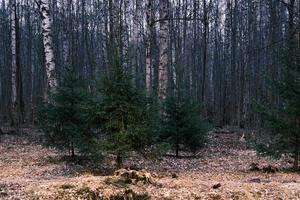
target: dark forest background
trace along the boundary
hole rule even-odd
[[[134,76],[133,86],[147,90],[150,94],[157,94],[160,79],[159,74],[161,37],[167,30],[167,76],[168,94],[173,94],[176,89],[181,88],[183,95],[195,97],[203,107],[204,116],[217,126],[230,125],[236,125],[242,127],[257,125],[260,121],[255,106],[265,101],[271,102],[275,105],[281,106],[281,99],[277,92],[269,87],[273,81],[281,80],[283,67],[282,60],[290,55],[284,51],[292,44],[299,44],[300,8],[299,1],[295,0],[175,0],[165,1],[165,15],[163,15],[159,0],[140,1],[136,0],[49,0],[49,9],[52,20],[52,32],[57,78],[60,83],[67,67],[72,66],[81,77],[89,80],[87,87],[91,93],[95,90],[96,79],[110,70],[111,50],[109,46],[112,37],[117,41],[121,66]],[[2,119],[8,119],[12,104],[11,92],[12,84],[12,70],[11,33],[12,11],[15,11],[17,54],[18,97],[20,101],[20,112],[24,122],[31,123],[35,117],[39,100],[43,95],[47,84],[44,65],[45,60],[41,26],[41,13],[37,1],[31,0],[24,0],[10,1],[2,0],[0,4],[0,110]],[[168,29],[161,29],[164,21]]]

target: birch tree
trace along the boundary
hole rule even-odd
[[[17,123],[17,47],[17,43],[16,39],[17,33],[16,15],[16,0],[11,0],[10,3],[10,9],[11,31],[11,56],[12,54],[11,61],[11,81],[12,85],[11,90],[11,104],[12,124]]]
[[[10,1],[10,5],[11,11],[10,9],[11,31],[11,53],[12,57],[11,64],[11,80],[12,84],[11,91],[11,121],[12,125],[16,126],[17,130],[22,121],[23,115],[23,108],[22,87],[22,82],[20,64],[20,58],[19,29],[19,25],[17,13],[17,7],[16,0],[12,0]]]
[[[49,0],[38,0],[40,1],[36,1],[37,5],[38,5],[42,21],[41,25],[42,31],[44,49],[45,67],[46,74],[47,78],[47,87],[43,96],[47,99],[47,93],[50,92],[54,91],[57,85],[57,80],[55,68],[56,67],[55,63],[54,54],[53,44],[52,33],[52,21],[50,13],[50,5]]]
[[[151,90],[151,74],[152,76],[154,75],[150,73],[152,72],[151,59],[151,28],[152,28],[151,24],[153,20],[152,11],[152,0],[147,0],[146,3],[146,71],[146,90],[148,95],[150,94]]]
[[[169,18],[168,13],[169,15],[168,9],[169,1],[167,0],[160,0],[160,20],[159,45],[159,51],[160,49],[159,56],[159,70],[158,74],[159,78],[158,89],[158,96],[161,101],[165,101],[167,94],[168,74],[168,49],[169,29],[168,31],[169,23]]]

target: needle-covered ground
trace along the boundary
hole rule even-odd
[[[119,180],[109,169],[111,163],[105,160],[94,166],[83,161],[75,163],[67,160],[62,152],[41,146],[38,134],[32,134],[32,130],[24,130],[24,134],[19,136],[4,134],[0,135],[0,199],[113,199],[117,200],[130,199],[156,199],[175,200],[204,199],[219,200],[231,199],[235,200],[270,199],[300,199],[300,177],[298,173],[293,173],[286,170],[290,165],[288,159],[275,160],[264,157],[258,157],[254,151],[245,142],[240,140],[242,132],[215,131],[210,133],[207,147],[193,157],[184,156],[179,159],[169,156],[164,157],[160,162],[137,160],[134,166],[151,175],[151,181],[137,181]],[[262,171],[250,171],[251,167],[263,168],[271,165],[269,173]],[[125,165],[131,165],[134,161],[133,159]]]

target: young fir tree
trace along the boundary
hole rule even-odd
[[[97,101],[93,116],[93,122],[100,127],[101,131],[104,135],[105,142],[104,143],[105,150],[116,155],[116,162],[119,169],[122,165],[122,161],[124,157],[128,152],[135,151],[143,154],[146,146],[152,145],[155,138],[150,129],[154,124],[150,119],[152,118],[152,114],[147,107],[146,96],[141,93],[132,83],[131,77],[122,67],[117,61],[111,71],[103,79],[99,91],[99,97]]]
[[[198,104],[187,98],[180,98],[168,97],[166,103],[166,108],[163,121],[162,134],[162,139],[166,140],[174,148],[176,153],[176,157],[179,157],[180,146],[187,148],[194,153],[205,144],[208,128],[208,123],[201,117],[200,108]]]
[[[266,140],[258,142],[258,149],[260,153],[264,153],[269,155],[280,156],[284,153],[292,154],[294,158],[294,163],[293,165],[294,169],[298,169],[298,165],[300,145],[300,55],[300,51],[299,47],[294,46],[294,48],[287,50],[284,58],[283,59],[283,64],[282,79],[278,82],[274,82],[273,85],[276,88],[281,101],[280,106],[275,106],[270,103],[268,105],[260,106],[260,111],[263,117],[263,126],[268,133],[272,135],[267,134]]]
[[[84,82],[76,75],[76,74],[73,68],[68,69],[61,85],[57,87],[55,92],[50,95],[50,99],[41,105],[38,114],[38,121],[41,128],[45,131],[47,144],[62,149],[68,149],[70,157],[74,157],[76,149],[83,153],[87,153],[91,140],[91,134],[86,126],[85,105],[89,98]]]

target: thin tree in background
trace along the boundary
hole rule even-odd
[[[160,43],[159,44],[160,48],[159,63],[159,70],[158,77],[159,75],[158,86],[158,93],[159,99],[164,102],[167,96],[168,72],[168,47],[169,29],[168,31],[169,23],[169,12],[168,8],[169,2],[168,0],[160,0],[160,32],[159,39]]]
[[[152,13],[151,8],[152,10],[152,0],[147,0],[146,3],[146,90],[148,95],[150,94],[151,90],[151,76],[153,76],[152,72],[151,53],[151,27],[152,29],[151,23],[153,19]]]
[[[16,2],[15,0],[11,0],[10,3],[10,10],[11,30],[11,51],[12,55],[11,62],[11,79],[12,83],[11,92],[11,104],[12,124],[16,123],[17,117],[17,71],[17,59],[16,40]]]
[[[141,6],[142,8],[142,1],[139,0],[135,0],[134,2],[134,6],[133,25],[132,35],[133,51],[133,55],[132,74],[134,78],[133,80],[134,84],[137,84],[136,76],[137,76],[140,65],[140,57],[141,33],[142,21],[141,19],[143,18],[142,13]]]
[[[18,22],[17,9],[16,0],[11,0],[10,2],[10,6],[11,34],[11,53],[12,57],[11,64],[11,79],[12,83],[11,92],[11,121],[12,125],[17,127],[18,128],[21,122],[23,117],[22,112],[22,102],[23,104],[22,97],[22,84],[20,64],[20,57],[19,52],[20,54],[19,39],[19,30],[18,26],[19,26]]]
[[[202,103],[204,103],[205,99],[205,86],[206,82],[207,68],[207,57],[208,45],[209,21],[208,14],[207,1],[205,0],[203,0],[203,22],[204,26],[203,35],[203,47],[204,45],[203,54],[203,68],[202,81],[201,98]]]

